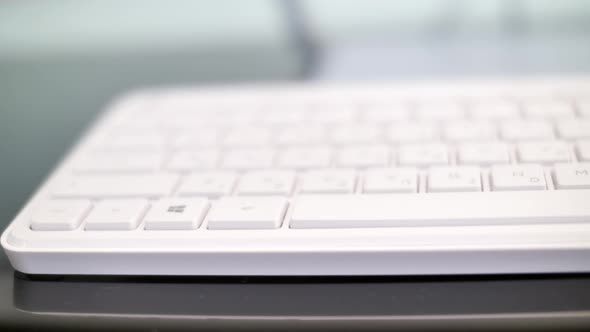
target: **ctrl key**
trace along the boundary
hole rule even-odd
[[[76,229],[88,213],[91,207],[90,201],[86,200],[50,200],[41,203],[33,210],[31,217],[31,229],[37,231],[67,231]]]

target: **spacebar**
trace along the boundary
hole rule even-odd
[[[590,222],[590,206],[588,202],[590,190],[569,190],[565,191],[458,193],[358,195],[303,195],[298,197],[294,203],[290,219],[290,227],[298,229],[323,228],[360,228],[383,227],[485,225],[508,224],[533,224]]]

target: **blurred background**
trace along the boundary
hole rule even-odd
[[[579,74],[590,73],[590,2],[583,0],[388,0],[253,0],[249,1],[227,0],[204,1],[174,0],[96,0],[88,1],[72,0],[16,1],[0,0],[0,224],[7,224],[31,193],[105,104],[116,95],[137,87],[192,84],[223,84],[241,82],[317,80],[395,80],[468,77]]]

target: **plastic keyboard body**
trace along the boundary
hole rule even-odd
[[[457,82],[362,85],[291,85],[206,88],[177,88],[139,91],[114,102],[54,171],[2,235],[1,243],[15,269],[29,274],[185,275],[401,275],[590,272],[590,79],[567,78],[527,81]]]

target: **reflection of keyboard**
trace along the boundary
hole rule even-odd
[[[590,271],[590,81],[567,81],[371,86],[296,86],[153,90],[137,93],[116,103],[78,145],[3,234],[2,243],[16,269],[31,274],[314,275],[450,274]]]

